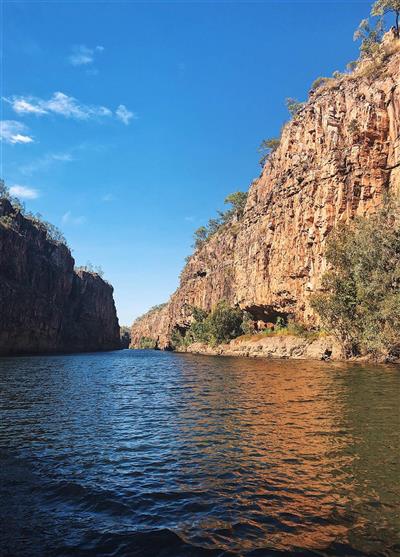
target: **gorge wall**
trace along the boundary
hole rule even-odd
[[[98,275],[84,270],[74,271],[74,260],[68,248],[63,244],[50,240],[45,230],[13,208],[8,199],[0,199],[0,354],[95,351],[116,349],[120,347],[119,328],[113,297],[113,288]]]
[[[190,322],[190,306],[197,306],[208,311],[222,298],[249,311],[256,320],[273,321],[279,316],[290,316],[306,324],[315,324],[316,317],[310,306],[310,296],[320,288],[321,277],[326,269],[325,250],[327,237],[338,222],[347,222],[358,215],[366,216],[378,208],[387,194],[400,195],[400,57],[398,40],[394,53],[372,72],[361,67],[354,74],[332,80],[312,91],[306,104],[283,129],[279,147],[270,157],[261,174],[251,185],[244,214],[240,220],[226,225],[191,256],[181,275],[180,286],[161,311],[141,318],[132,326],[132,347],[143,336],[154,338],[160,348],[168,348],[173,328],[184,329]]]

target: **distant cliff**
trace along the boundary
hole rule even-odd
[[[50,240],[45,229],[33,220],[25,217],[11,205],[7,199],[0,199],[0,355],[8,354],[110,350],[120,348],[119,327],[113,297],[113,288],[98,275],[84,270],[74,272],[74,260],[65,244]]]
[[[166,306],[157,314],[146,315],[134,323],[132,329],[132,345],[137,346],[136,340],[143,336],[154,338],[160,348],[168,348],[173,330],[185,331],[191,319],[191,305],[208,311],[219,301],[223,299],[248,311],[256,321],[273,322],[279,317],[291,317],[304,324],[314,324],[317,318],[310,305],[310,296],[320,288],[322,276],[326,269],[325,250],[327,237],[338,222],[347,222],[358,215],[367,216],[377,210],[387,194],[398,195],[400,191],[400,47],[398,38],[396,43],[390,44],[386,58],[379,67],[361,63],[353,74],[329,80],[310,92],[309,100],[283,129],[278,148],[269,158],[260,176],[251,185],[243,217],[224,226],[207,240],[190,258],[182,273],[179,287]]]

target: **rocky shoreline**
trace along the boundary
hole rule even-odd
[[[333,360],[337,361],[346,359],[340,345],[334,337],[330,336],[323,336],[316,338],[309,338],[292,335],[279,335],[257,335],[241,337],[233,340],[227,344],[222,344],[214,347],[203,343],[195,343],[175,351],[180,352],[219,356],[235,356],[255,358],[278,359],[323,360]]]
[[[252,182],[242,217],[229,222],[212,235],[189,257],[181,274],[179,286],[167,303],[153,309],[133,323],[131,333],[131,347],[138,348],[143,337],[154,342],[158,349],[170,349],[174,333],[184,335],[193,321],[192,310],[197,308],[208,313],[222,300],[249,313],[253,320],[268,327],[279,319],[293,321],[311,329],[320,324],[311,303],[312,297],[321,290],[321,279],[327,269],[326,251],[329,235],[340,224],[348,224],[358,217],[371,217],[381,208],[387,196],[398,197],[400,192],[400,90],[399,86],[400,44],[397,38],[378,71],[368,73],[363,66],[352,74],[333,79],[310,91],[309,100],[284,127],[277,148],[269,158],[258,178]],[[231,343],[229,349],[217,348],[218,353],[232,352],[278,354],[288,358],[292,354],[314,352],[314,347],[304,347],[300,341],[280,341],[270,339],[241,346]]]

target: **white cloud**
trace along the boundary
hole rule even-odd
[[[83,216],[74,217],[71,212],[72,211],[67,211],[62,217],[62,224],[67,225],[69,224],[74,225],[78,225],[83,224],[86,220],[87,219]]]
[[[13,110],[19,114],[35,114],[39,116],[51,113],[63,116],[67,118],[72,118],[80,120],[87,120],[91,118],[110,116],[112,115],[112,111],[106,107],[102,106],[87,105],[79,103],[74,97],[65,94],[61,92],[55,92],[49,100],[46,100],[30,96],[25,97],[21,96],[15,96],[3,99],[11,105]]]
[[[50,114],[54,114],[79,120],[86,120],[113,116],[113,112],[107,107],[100,105],[88,105],[81,103],[75,98],[64,93],[60,92],[55,92],[50,99],[47,100],[32,96],[14,96],[2,99],[9,103],[14,111],[20,115],[32,115],[41,116]],[[126,125],[129,125],[131,119],[136,119],[137,115],[127,109],[126,105],[120,104],[115,111],[115,117]]]
[[[12,186],[11,186],[9,190],[11,195],[16,196],[22,199],[35,199],[39,197],[39,193],[36,189],[16,184]]]
[[[95,54],[98,52],[100,53],[104,51],[104,46],[97,46],[94,48],[90,48],[84,45],[77,45],[72,47],[72,54],[68,57],[68,61],[71,65],[76,66],[86,65],[94,63]]]
[[[127,109],[126,106],[121,104],[122,105],[119,105],[115,113],[117,118],[121,121],[127,126],[132,118],[136,119],[136,115],[132,112]]]
[[[27,128],[23,123],[12,120],[4,120],[0,122],[0,140],[6,143],[13,144],[26,144],[31,143],[34,141],[32,137],[26,134]]]
[[[19,169],[22,174],[26,176],[29,176],[35,173],[35,172],[45,170],[52,165],[57,162],[70,162],[76,160],[70,152],[61,153],[48,153],[41,157],[36,159],[29,163],[21,166]]]
[[[13,103],[13,108],[16,113],[21,114],[31,113],[34,114],[45,114],[47,110],[45,110],[39,106],[36,106],[25,100],[25,99],[22,98],[17,100]]]

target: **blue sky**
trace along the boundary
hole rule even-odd
[[[284,101],[289,96],[304,100],[314,78],[344,69],[347,62],[356,58],[358,46],[351,39],[360,20],[368,15],[370,2],[345,0],[341,2],[321,0],[317,2],[287,1],[265,2],[7,2],[3,4],[2,114],[3,130],[1,173],[7,183],[21,193],[28,209],[40,213],[63,230],[78,265],[89,261],[104,268],[105,277],[113,284],[120,324],[128,324],[152,305],[165,301],[178,285],[178,275],[191,248],[193,231],[213,216],[229,192],[246,189],[260,171],[257,148],[263,138],[276,136],[288,116]]]

